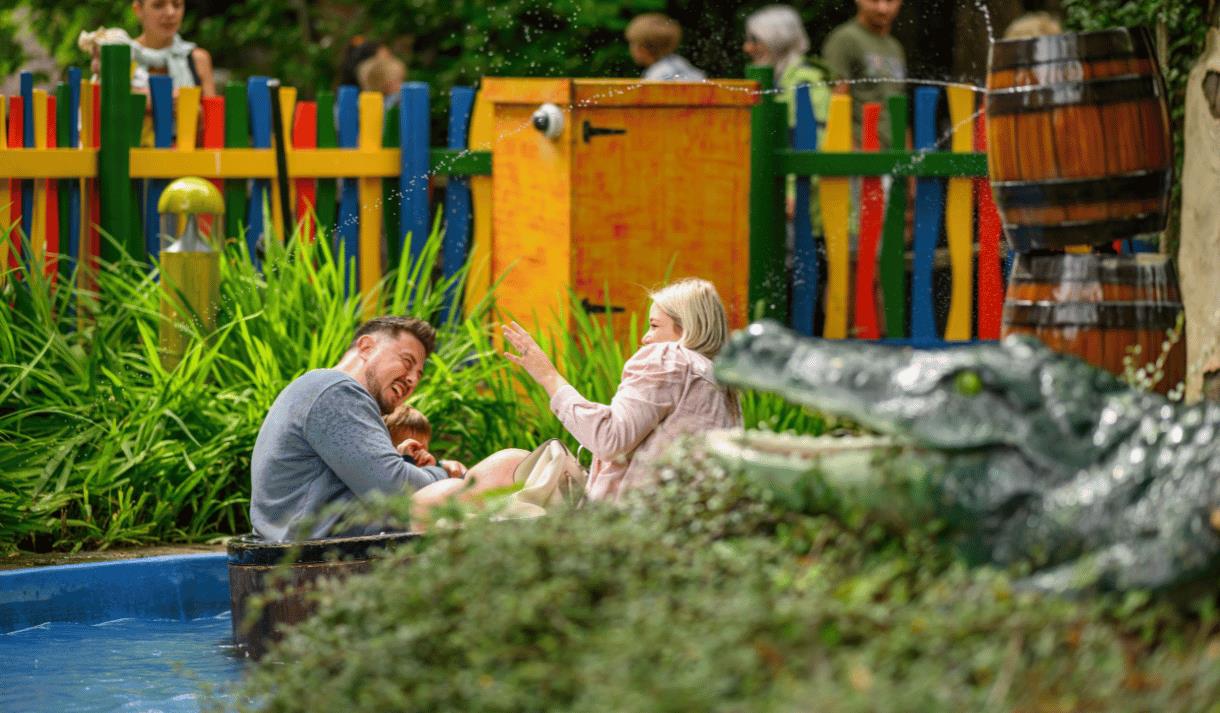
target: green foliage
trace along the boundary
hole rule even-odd
[[[1154,32],[1161,24],[1168,42],[1166,58],[1161,67],[1167,86],[1175,155],[1175,175],[1181,176],[1184,134],[1185,93],[1190,69],[1203,50],[1207,31],[1207,3],[1196,0],[1062,0],[1066,23],[1071,29],[1085,31],[1117,27],[1145,26]],[[1168,231],[1176,254],[1176,224],[1180,209],[1181,182],[1175,180],[1172,195],[1173,224]]]
[[[195,333],[185,360],[171,372],[162,368],[158,356],[159,294],[156,275],[136,261],[109,265],[101,273],[100,294],[51,284],[37,268],[6,274],[0,301],[0,551],[18,548],[42,550],[203,539],[248,531],[249,455],[265,414],[284,385],[309,369],[332,366],[345,350],[363,314],[415,314],[436,321],[446,289],[460,286],[465,272],[448,281],[435,279],[441,236],[436,229],[418,261],[405,256],[383,282],[371,307],[361,295],[345,296],[343,272],[323,241],[272,243],[261,273],[250,261],[243,243],[230,243],[221,261],[221,328],[209,338]],[[522,370],[510,367],[491,342],[491,295],[467,318],[440,325],[438,348],[413,399],[435,425],[433,451],[471,464],[506,447],[532,448],[547,438],[563,437],[575,452],[577,444],[552,415],[546,395]],[[608,404],[616,389],[628,353],[607,325],[572,302],[573,330],[548,346],[571,383],[588,398]],[[819,433],[821,420],[774,397],[744,396],[748,422]],[[638,328],[631,323],[628,344],[638,344]]]
[[[260,274],[237,243],[229,245],[221,262],[222,300],[219,331],[208,339],[196,334],[184,361],[172,371],[163,370],[158,357],[159,292],[155,274],[134,261],[110,265],[101,272],[100,294],[52,286],[36,269],[6,274],[6,293],[0,301],[0,507],[0,548],[48,549],[164,541],[193,541],[246,530],[250,451],[266,411],[286,383],[310,368],[332,366],[346,348],[365,308],[358,296],[344,297],[343,274],[323,244],[291,240],[287,248],[273,249]],[[429,377],[413,397],[438,423],[452,424],[437,447],[449,447],[457,458],[471,455],[460,443],[493,450],[513,444],[516,402],[499,400],[482,389],[506,364],[493,354],[482,323],[486,305],[467,320],[441,325],[439,349],[427,366]],[[386,281],[370,312],[435,316],[448,283],[431,281],[440,242],[435,233],[426,252],[415,264],[405,260]]]
[[[785,513],[739,478],[695,453],[684,453],[663,471],[660,489],[629,499],[622,508],[594,508],[523,523],[470,523],[460,531],[434,533],[421,551],[392,556],[369,575],[323,586],[318,616],[297,627],[250,675],[235,697],[242,710],[723,711],[1028,710],[1189,711],[1204,710],[1220,696],[1215,610],[1188,613],[1136,598],[1093,600],[1048,599],[1015,590],[1003,572],[965,569],[940,546],[934,524],[902,533],[859,518]]]

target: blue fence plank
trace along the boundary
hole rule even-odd
[[[271,148],[271,104],[267,77],[253,76],[247,82],[247,97],[250,125],[252,148]],[[247,208],[247,241],[254,264],[259,267],[262,263],[258,256],[258,244],[260,240],[265,244],[270,239],[267,235],[266,212],[266,204],[270,196],[270,179],[253,179],[251,194]]]
[[[350,294],[353,286],[358,284],[359,248],[359,206],[358,183],[355,179],[349,178],[342,181],[336,234],[341,246],[345,263],[345,286],[346,294]],[[358,88],[350,85],[339,86],[337,95],[338,143],[341,148],[356,148],[359,140]]]
[[[802,334],[812,336],[819,292],[819,275],[816,241],[818,237],[813,234],[811,209],[811,179],[807,176],[797,176],[795,183],[795,202],[793,218],[794,244],[791,294],[792,306],[792,328]],[[792,140],[793,148],[799,150],[817,150],[817,126],[808,85],[802,85],[796,88],[796,123]]]
[[[944,181],[938,178],[920,178],[916,180],[911,298],[912,339],[920,341],[936,339],[936,329],[933,308],[932,277],[935,249],[939,238],[944,207]],[[936,142],[936,112],[940,91],[937,87],[919,87],[915,89],[914,108],[914,141],[916,149],[933,150]]]
[[[471,229],[471,194],[469,177],[449,177],[446,190],[444,210],[445,224],[442,246],[442,269],[446,279],[452,279],[467,260]],[[448,133],[448,147],[454,149],[466,149],[468,142],[468,131],[476,92],[470,87],[459,86],[451,88]],[[460,297],[457,285],[451,285],[446,293],[442,310],[442,322],[446,322],[456,313],[453,309]]]
[[[22,98],[23,114],[23,148],[34,148],[33,89],[33,77],[31,72],[21,72],[20,77],[19,91]],[[21,227],[25,239],[30,239],[31,233],[31,225],[30,221],[33,213],[33,180],[27,179],[22,181],[22,210]]]
[[[401,96],[400,128],[402,167],[400,174],[400,190],[402,197],[400,234],[410,234],[410,248],[412,261],[418,259],[422,253],[428,237],[428,193],[430,120],[429,115],[429,85],[418,82],[410,82],[403,85]]]
[[[68,201],[68,218],[66,242],[71,263],[74,267],[79,259],[81,222],[81,205],[80,182],[76,180],[66,181]],[[79,126],[76,120],[80,112],[80,82],[82,74],[80,67],[73,67],[68,69],[69,116],[74,119],[68,122],[69,148],[79,148],[80,142]],[[61,249],[65,242],[61,235]]]
[[[154,147],[159,148],[173,148],[174,126],[173,113],[174,105],[172,79],[166,75],[154,75],[149,78],[149,87],[152,105],[152,118],[154,137]],[[160,217],[157,207],[160,198],[168,182],[163,179],[152,179],[147,181],[146,200],[144,211],[144,229],[147,254],[150,260],[158,259],[161,245],[160,226]]]

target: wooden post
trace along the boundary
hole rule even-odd
[[[945,220],[952,278],[950,306],[944,334],[945,341],[969,341],[971,337],[971,319],[973,307],[973,236],[972,179],[965,177],[948,178]],[[953,152],[972,152],[974,133],[974,89],[959,85],[948,87],[946,91],[949,108]]]
[[[875,297],[876,260],[882,227],[884,206],[884,193],[881,178],[877,176],[868,176],[861,179],[859,237],[856,265],[855,310],[856,337],[869,340],[878,339],[880,335]],[[863,105],[861,145],[862,151],[871,152],[880,151],[879,128],[881,109],[880,103],[870,102]]]
[[[345,277],[345,290],[349,296],[358,284],[358,257],[359,253],[358,234],[358,191],[356,178],[349,178],[344,181],[340,202],[336,232],[341,249],[336,252],[342,252],[342,261]],[[341,148],[357,148],[358,136],[358,88],[348,85],[339,87],[338,98],[338,143]]]
[[[240,82],[228,82],[224,92],[224,144],[226,148],[245,148],[249,147],[247,101],[245,88]],[[241,180],[226,181],[224,192],[225,200],[225,235],[230,238],[241,239],[245,225],[246,184]],[[252,260],[254,256],[253,242],[247,237],[249,254]]]
[[[849,283],[850,263],[849,240],[850,204],[851,198],[850,179],[845,177],[825,177],[820,179],[820,192],[827,257],[827,281],[823,337],[830,339],[844,339],[848,337]],[[852,120],[851,97],[847,95],[833,95],[831,101],[823,150],[829,152],[849,152],[852,148]]]
[[[466,262],[469,249],[471,226],[471,198],[470,179],[466,177],[450,176],[446,190],[444,210],[444,234],[442,248],[442,267],[445,280],[452,280]],[[459,86],[451,88],[448,133],[448,147],[452,149],[466,149],[468,144],[468,132],[476,92],[470,87]],[[445,295],[441,318],[443,324],[459,313],[455,308],[460,300],[459,285],[452,285]]]
[[[271,148],[271,101],[267,77],[255,76],[248,80],[246,89],[250,120],[250,129],[253,148]],[[257,256],[258,241],[262,240],[265,253],[269,251],[268,246],[273,239],[267,225],[267,202],[270,192],[270,181],[265,178],[253,180],[253,188],[247,207],[246,220],[247,242],[256,266],[261,266],[261,261]]]
[[[784,147],[787,130],[783,106],[776,102],[771,94],[773,83],[773,69],[767,66],[752,66],[747,69],[747,78],[758,83],[759,101],[751,110],[750,158],[749,279],[748,304],[752,313],[788,323],[787,284],[785,264],[784,206],[783,178],[776,168],[776,151]]]
[[[168,75],[155,75],[149,77],[149,92],[152,104],[152,117],[155,149],[172,150],[174,142],[174,108],[173,81]],[[145,182],[146,188],[146,197],[144,209],[144,228],[145,248],[150,259],[155,261],[159,259],[162,246],[161,223],[157,205],[168,182],[166,179],[149,179]]]
[[[944,207],[944,186],[942,178],[917,178],[916,185],[911,306],[912,310],[912,337],[918,346],[937,342],[932,295],[932,277],[935,249],[939,236]],[[915,91],[914,134],[915,148],[927,151],[934,150],[936,139],[936,110],[940,92],[937,87],[918,87]]]
[[[819,295],[819,271],[816,240],[820,237],[813,233],[811,209],[812,179],[804,174],[795,178],[793,229],[794,233],[793,268],[791,291],[792,326],[798,333],[813,336],[814,321]],[[816,119],[812,106],[810,89],[806,84],[796,88],[796,123],[793,141],[793,149],[813,151],[817,149],[817,134]]]
[[[296,198],[296,208],[295,221],[301,231],[300,240],[307,242],[314,241],[317,233],[316,229],[317,199],[315,178],[299,177],[294,179]],[[292,139],[293,150],[311,150],[317,147],[317,104],[312,101],[303,101],[298,104],[293,120]]]
[[[337,184],[335,179],[317,179],[315,209],[319,234],[324,235],[328,246],[335,248],[335,228],[337,201]],[[316,100],[316,148],[336,148],[338,144],[334,115],[335,97],[331,91],[319,91]]]
[[[1001,221],[995,204],[989,179],[984,176],[974,178],[978,221],[978,245],[977,289],[978,315],[977,338],[981,340],[995,340],[1000,338],[1004,285],[1001,273],[1000,250]],[[985,152],[987,144],[986,120],[985,115],[976,122],[975,147],[976,152]]]
[[[402,200],[400,234],[410,234],[410,253],[412,261],[419,259],[429,236],[428,186],[430,165],[429,154],[430,143],[429,88],[426,83],[410,82],[403,85],[401,98],[400,131],[402,166],[400,177],[400,189]]]
[[[398,186],[398,176],[381,178],[382,202],[384,207],[383,220],[383,238],[388,263],[382,269],[391,273],[399,264],[402,256],[404,237],[399,231],[401,224],[401,199]],[[381,144],[383,148],[400,148],[400,105],[396,104],[385,111]]]
[[[98,156],[98,172],[101,228],[109,237],[102,240],[101,253],[104,260],[114,261],[123,256],[135,259],[142,258],[143,248],[139,241],[138,231],[134,229],[132,210],[134,198],[130,176],[129,106],[131,49],[126,45],[114,44],[101,46],[101,144]]]
[[[383,276],[381,249],[382,229],[381,180],[375,177],[363,177],[358,180],[359,200],[359,288],[367,300],[365,309],[374,310],[377,299],[376,289]],[[384,118],[384,101],[382,93],[369,91],[359,95],[359,119],[360,125],[359,150],[368,152],[380,148],[382,140],[382,126]],[[368,317],[374,316],[373,312],[366,312]]]
[[[906,292],[905,245],[907,193],[907,176],[895,176],[891,185],[884,218],[880,263],[880,269],[885,319],[885,336],[890,339],[902,339],[905,335],[905,327],[907,296]],[[907,104],[905,96],[889,97],[890,147],[905,147],[907,124]]]

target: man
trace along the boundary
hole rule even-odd
[[[906,77],[905,53],[901,44],[890,32],[903,0],[856,0],[858,11],[856,17],[833,30],[823,45],[822,58],[837,80],[867,80],[855,83],[844,81],[835,86],[835,93],[850,94],[853,101],[853,127],[854,145],[859,146],[863,104],[867,102],[881,102],[882,112],[879,129],[881,149],[889,149],[888,98],[906,92],[902,81],[876,81],[890,79],[903,81]]]
[[[252,490],[250,517],[257,535],[272,541],[370,533],[352,531],[332,532],[341,515],[329,506],[364,498],[376,493],[389,494],[416,490],[450,476],[461,477],[465,469],[455,462],[421,468],[407,462],[394,448],[381,416],[391,413],[412,394],[421,379],[426,359],[435,347],[436,332],[430,324],[414,317],[378,317],[362,325],[335,368],[312,370],[293,381],[280,393],[267,414],[256,441],[251,462]]]

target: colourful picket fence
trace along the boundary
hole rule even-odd
[[[155,259],[163,247],[157,200],[169,179],[192,174],[216,181],[225,196],[224,226],[203,225],[206,233],[220,228],[229,239],[244,239],[253,259],[258,260],[259,241],[296,234],[314,240],[320,226],[333,237],[352,267],[352,285],[364,291],[372,288],[405,249],[418,256],[431,229],[430,178],[447,175],[443,269],[450,276],[464,264],[471,228],[473,207],[468,182],[471,176],[491,174],[490,152],[467,150],[465,137],[474,105],[474,90],[461,86],[451,90],[448,147],[429,148],[430,88],[421,82],[404,84],[398,103],[386,111],[382,95],[344,86],[336,93],[320,91],[314,101],[297,101],[295,88],[274,86],[264,76],[225,86],[224,96],[201,98],[198,88],[173,89],[168,77],[153,77],[148,95],[131,92],[129,80],[130,53],[126,46],[105,46],[100,81],[83,80],[79,69],[72,69],[53,95],[34,89],[31,76],[22,75],[22,95],[0,99],[0,169],[0,230],[11,234],[0,250],[0,259],[15,266],[26,236],[30,251],[45,261],[49,272],[79,263],[86,281],[98,258],[116,259],[120,250],[133,257]],[[147,105],[153,146],[140,146]],[[273,139],[282,135],[282,149]]]
[[[888,105],[890,146],[906,146],[909,127],[914,138],[914,150],[879,150],[880,105],[865,105],[859,151],[852,151],[851,97],[833,96],[826,127],[818,137],[806,87],[797,88],[797,118],[790,149],[784,139],[788,132],[781,106],[765,91],[753,117],[756,125],[752,154],[758,183],[769,183],[769,211],[752,204],[751,251],[767,262],[751,273],[752,303],[762,302],[766,313],[812,335],[821,316],[820,337],[878,339],[923,346],[999,338],[1004,286],[1000,248],[1001,224],[987,180],[983,123],[973,88],[962,86],[948,87],[949,136],[938,137],[936,116],[941,90],[933,86],[915,89],[913,125],[908,127],[906,97],[891,98]],[[796,174],[795,241],[791,280],[785,285],[764,277],[783,271],[784,233],[781,179]],[[951,285],[944,327],[937,326],[934,304],[933,275],[943,227]],[[813,235],[809,199],[813,175],[818,182],[823,235]],[[770,69],[752,69],[750,77],[769,89]],[[913,200],[913,229],[908,240],[906,215],[908,200]],[[818,264],[818,242],[825,250],[825,285]],[[914,197],[908,195],[907,178],[915,177]],[[851,225],[853,193],[859,222]],[[950,139],[949,150],[940,150],[943,137]],[[883,186],[882,176],[890,176],[888,191]]]

